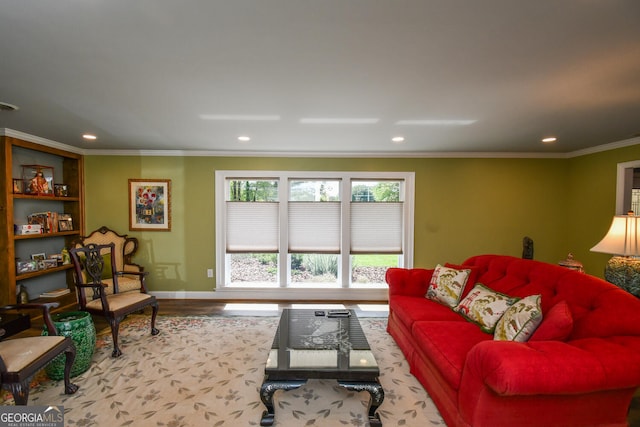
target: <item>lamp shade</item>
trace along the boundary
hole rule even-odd
[[[639,237],[640,217],[631,215],[614,216],[610,229],[601,241],[591,248],[591,251],[624,256],[636,256],[640,255]]]

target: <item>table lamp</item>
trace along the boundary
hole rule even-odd
[[[604,275],[606,280],[627,291],[636,296],[640,296],[640,244],[640,217],[634,215],[634,211],[630,211],[627,215],[614,216],[610,229],[601,241],[591,248],[591,251],[611,254],[615,255],[608,262],[606,266]]]

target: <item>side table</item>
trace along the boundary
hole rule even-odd
[[[96,341],[96,333],[94,324],[92,319],[90,313],[82,311],[58,313],[52,315],[52,319],[59,335],[71,338],[76,347],[76,357],[70,373],[70,377],[74,377],[83,373],[89,369],[95,349]],[[50,378],[57,380],[63,379],[64,375],[64,366],[65,360],[64,355],[59,355],[51,362],[46,366],[45,371]],[[46,324],[41,335],[48,335]]]

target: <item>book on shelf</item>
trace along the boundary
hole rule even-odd
[[[59,288],[61,289],[57,289],[49,291],[44,292],[39,296],[42,298],[52,298],[59,297],[63,295],[71,293],[69,288]]]

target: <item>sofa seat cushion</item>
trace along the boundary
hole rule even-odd
[[[463,368],[469,351],[478,343],[489,340],[493,340],[493,335],[481,331],[477,325],[463,321],[418,321],[413,324],[412,334],[417,344],[418,350],[437,366],[438,366],[443,377],[453,389],[458,390],[461,380]]]
[[[440,320],[457,321],[466,322],[461,316],[448,307],[433,301],[429,300],[424,297],[402,296],[393,296],[393,311],[399,321],[410,331],[415,321]]]

